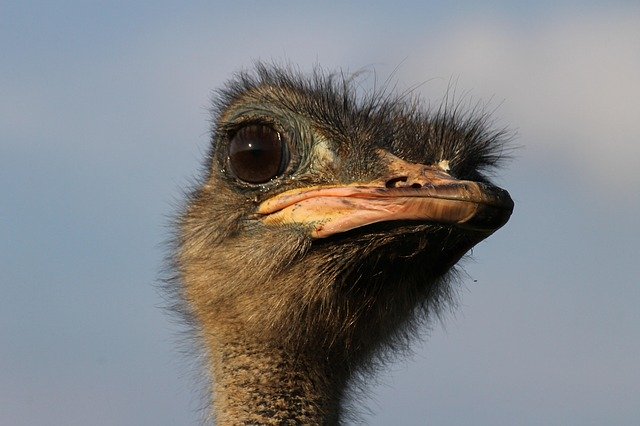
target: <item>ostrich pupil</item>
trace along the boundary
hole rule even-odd
[[[240,179],[246,182],[255,184],[267,182],[282,173],[285,166],[284,161],[285,155],[284,151],[285,147],[280,134],[268,126],[262,125],[249,125],[239,130],[231,139],[229,149],[229,161],[232,172]]]

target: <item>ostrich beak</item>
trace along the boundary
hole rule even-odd
[[[486,234],[483,238],[494,232],[507,222],[515,206],[507,191],[484,183],[456,179],[447,173],[447,162],[442,162],[434,166],[430,166],[407,162],[385,151],[379,150],[378,154],[387,165],[388,171],[385,177],[369,182],[361,182],[344,185],[327,185],[293,189],[274,196],[260,204],[257,211],[266,226],[278,226],[295,224],[308,227],[311,238],[323,238],[378,222],[406,220],[413,220],[442,225],[449,225]]]

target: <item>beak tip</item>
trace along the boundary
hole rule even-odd
[[[483,192],[490,201],[485,204],[479,204],[476,213],[466,222],[460,225],[462,228],[493,233],[508,222],[514,210],[514,203],[508,191],[498,187],[487,185],[483,185]]]

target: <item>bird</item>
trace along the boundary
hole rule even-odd
[[[171,262],[175,275],[169,286],[174,303],[203,351],[211,419],[220,425],[245,424],[342,424],[348,413],[349,390],[357,378],[376,373],[393,354],[403,352],[423,324],[454,301],[460,268],[457,263],[476,245],[507,223],[515,206],[508,192],[489,180],[508,155],[510,131],[495,128],[490,113],[446,99],[435,108],[428,105],[410,90],[397,94],[387,85],[363,90],[358,73],[330,72],[317,66],[307,73],[292,66],[260,63],[236,74],[213,97],[210,144],[200,176],[189,191],[177,216]]]

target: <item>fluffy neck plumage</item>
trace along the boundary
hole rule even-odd
[[[223,249],[199,240],[205,233],[195,233],[183,247],[181,263],[185,286],[183,296],[208,353],[209,370],[214,382],[213,411],[219,425],[242,424],[339,424],[341,412],[340,404],[350,379],[373,366],[371,361],[377,351],[390,347],[397,350],[402,348],[413,328],[415,314],[438,306],[447,292],[439,279],[429,276],[429,269],[415,274],[416,265],[430,265],[433,259],[414,249],[421,243],[406,237],[398,242],[404,252],[390,242],[377,248],[365,235],[370,244],[317,244],[311,251],[290,235],[288,240],[265,237],[259,238],[240,237],[227,241]],[[200,247],[219,248],[210,252]],[[391,260],[394,265],[393,269],[386,267]]]
[[[293,353],[273,345],[269,342],[245,338],[240,330],[236,330],[236,334],[218,334],[207,341],[210,351],[211,369],[214,376],[214,413],[218,425],[259,424],[337,424],[340,413],[340,401],[346,381],[344,372],[317,354]]]

